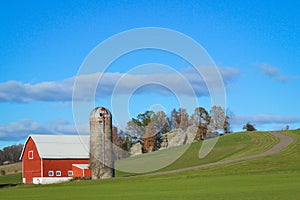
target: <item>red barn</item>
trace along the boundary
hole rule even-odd
[[[24,145],[20,158],[22,161],[22,173],[23,183],[46,184],[66,181],[72,179],[73,177],[88,176],[92,176],[88,167],[89,161],[89,136],[75,135],[29,135]]]

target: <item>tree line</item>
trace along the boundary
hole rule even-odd
[[[197,127],[197,132],[194,140],[204,140],[208,133],[214,133],[222,131],[222,133],[230,133],[230,117],[226,115],[226,111],[220,106],[214,106],[208,111],[202,107],[197,107],[191,115],[188,114],[186,109],[182,108],[172,110],[169,116],[163,111],[158,111],[156,112],[149,110],[139,114],[134,118],[127,122],[127,126],[125,130],[117,130],[116,127],[113,134],[114,139],[114,143],[125,151],[129,151],[132,145],[138,142],[142,144],[142,152],[145,153],[158,150],[162,141],[162,135],[175,129],[182,129],[184,132],[188,127],[193,126]]]
[[[23,147],[23,145],[21,144],[17,145],[14,145],[6,147],[5,147],[1,150],[0,151],[0,165],[12,163],[19,162],[19,160]]]

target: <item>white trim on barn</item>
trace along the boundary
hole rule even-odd
[[[51,177],[55,176],[54,175],[54,171],[53,170],[49,170],[48,172],[48,176]]]
[[[33,178],[33,184],[46,184],[59,183],[68,181],[72,179],[72,177],[37,177]]]
[[[33,150],[29,150],[31,151],[28,151],[28,159],[31,159],[32,161],[33,157]]]
[[[89,164],[72,164],[72,166],[74,166],[80,169],[89,169]]]
[[[68,175],[69,177],[73,177],[73,171],[72,170],[68,170]]]

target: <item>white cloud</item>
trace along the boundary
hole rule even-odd
[[[79,132],[81,134],[85,134],[89,133],[89,125],[87,124],[82,124],[77,126],[78,130],[78,132],[75,125],[70,123],[66,120],[62,119],[58,119],[47,123],[45,124],[40,124],[37,122],[27,119],[23,119],[21,120],[16,122],[12,122],[7,124],[0,124],[0,140],[8,141],[12,141],[21,140],[27,138],[29,134],[76,134]]]
[[[0,83],[0,101],[5,102],[16,102],[21,103],[35,101],[60,101],[69,100],[72,94],[72,84],[70,81],[54,82],[44,82],[36,84],[31,84],[14,81],[9,81],[4,83]]]
[[[264,64],[265,65],[260,65],[259,68],[263,74],[277,81],[282,82],[288,82],[299,79],[300,77],[298,76],[293,76],[285,75],[281,74],[280,69],[276,67],[274,67]]]
[[[209,73],[210,68],[200,68],[206,75],[205,80],[193,69],[189,67],[181,71],[180,74],[134,74],[110,73],[98,73],[85,75],[81,75],[77,77],[73,77],[58,81],[43,82],[35,84],[24,83],[12,80],[4,83],[0,83],[0,102],[12,102],[23,103],[35,101],[54,101],[63,102],[72,100],[73,87],[75,80],[80,81],[80,87],[77,88],[78,90],[77,100],[83,100],[93,92],[94,83],[97,83],[99,78],[101,78],[96,92],[96,97],[106,97],[110,95],[118,82],[122,77],[122,84],[119,86],[118,91],[125,95],[138,86],[142,86],[147,83],[151,83],[137,91],[137,93],[151,92],[165,95],[170,93],[166,92],[166,89],[155,83],[161,83],[167,85],[168,87],[175,88],[176,95],[192,95],[190,90],[184,82],[188,81],[192,87],[197,96],[206,96],[209,94],[205,82],[206,81],[212,83],[216,82],[216,77]],[[237,77],[239,73],[236,69],[228,67],[220,68],[220,72],[222,76],[225,86],[231,82]],[[184,76],[186,80],[181,77]]]
[[[270,77],[275,76],[279,73],[279,69],[277,68],[266,65],[263,65],[259,66],[259,67],[264,74],[270,76]]]

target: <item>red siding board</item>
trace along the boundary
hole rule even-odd
[[[84,174],[85,172],[85,177],[91,177],[91,170],[89,169],[85,169]]]

